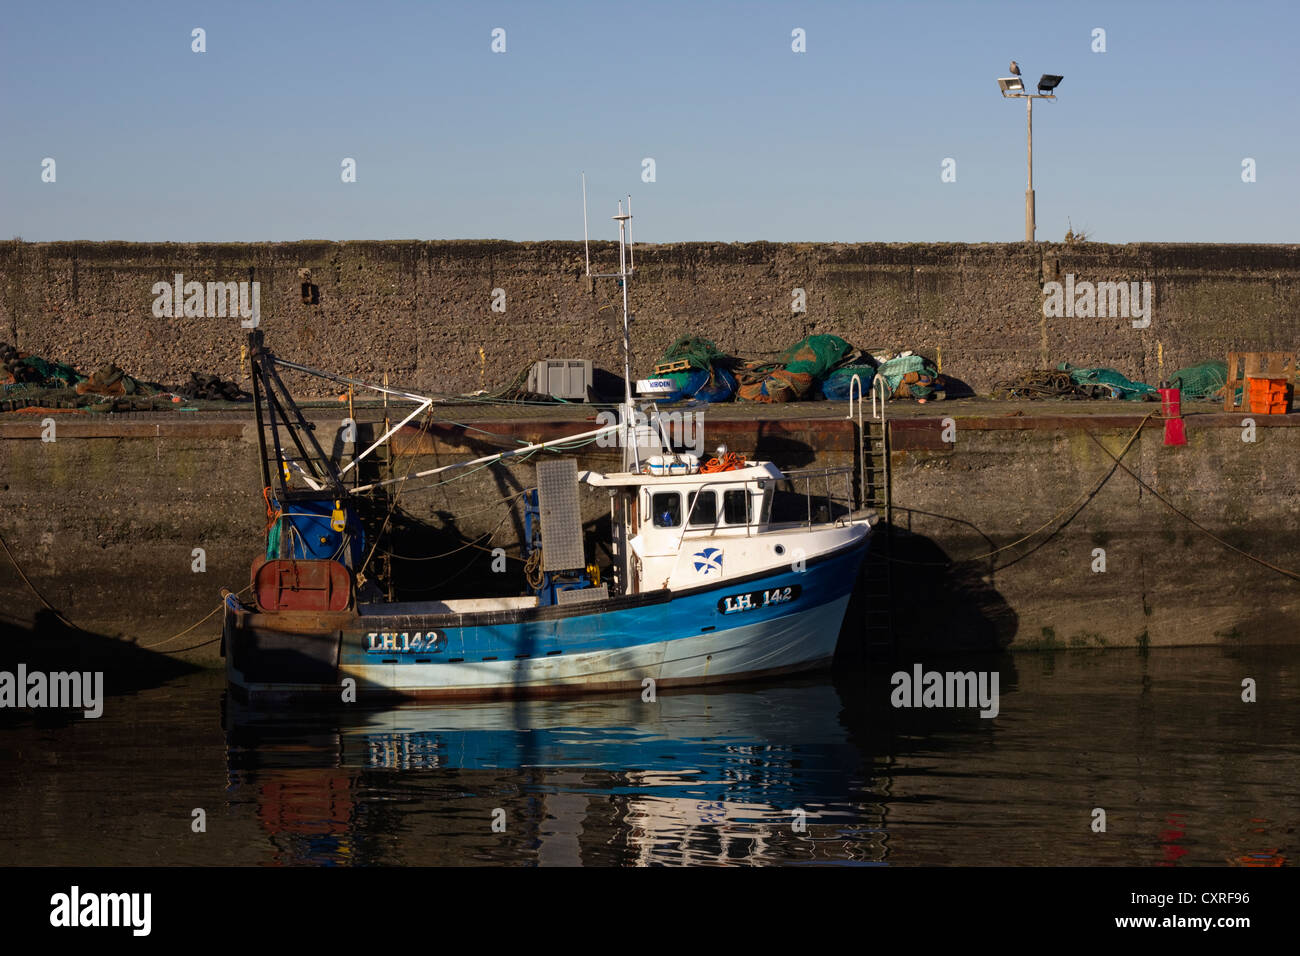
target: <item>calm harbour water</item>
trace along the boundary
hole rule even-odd
[[[500,865],[770,864],[963,865],[1013,864],[1260,865],[1294,861],[1300,785],[1300,647],[1039,653],[923,662],[929,670],[998,669],[1001,714],[982,720],[975,711],[892,709],[888,674],[912,663],[876,664],[872,677],[844,675],[723,691],[662,693],[654,703],[620,697],[284,714],[248,711],[226,698],[222,674],[203,671],[124,696],[109,696],[101,719],[25,717],[0,731],[0,860],[7,864]],[[1257,681],[1258,703],[1241,702],[1241,681]],[[1097,806],[1106,810],[1106,833],[1090,828]],[[192,832],[195,808],[205,811],[206,833]]]

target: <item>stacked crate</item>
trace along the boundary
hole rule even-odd
[[[1286,378],[1247,378],[1247,384],[1249,399],[1249,409],[1252,414],[1286,414],[1288,410],[1288,384]]]
[[[1284,414],[1288,412],[1297,377],[1296,352],[1228,352],[1228,380],[1225,386],[1225,411],[1255,414]]]

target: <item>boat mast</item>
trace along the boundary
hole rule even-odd
[[[617,278],[622,290],[623,319],[624,397],[621,408],[623,443],[623,468],[635,471],[640,471],[639,458],[634,423],[630,361],[630,339],[629,280],[635,269],[630,223],[632,216],[630,209],[630,195],[626,197],[626,213],[623,201],[618,202],[618,214],[612,217],[619,225],[619,241],[620,269],[618,273],[600,274],[591,272],[587,223],[587,209],[584,171],[582,175],[582,184],[584,219],[584,247],[586,258],[586,274],[588,278]]]

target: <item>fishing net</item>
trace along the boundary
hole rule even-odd
[[[738,374],[739,386],[737,395],[740,400],[773,403],[794,401],[803,398],[841,362],[854,350],[847,341],[832,335],[814,335],[805,338],[785,351],[775,363],[750,363]]]
[[[694,398],[711,403],[726,402],[732,399],[737,389],[737,381],[735,375],[725,368],[715,368],[703,369],[693,368],[689,371],[668,373],[658,376],[673,381],[677,386],[675,391],[664,396],[664,400],[669,402]]]
[[[1140,401],[1157,395],[1157,389],[1151,385],[1131,380],[1115,369],[1106,367],[1078,368],[1065,362],[1058,363],[1058,369],[1069,372],[1071,380],[1078,385],[1097,388],[1115,398]]]
[[[1175,372],[1169,381],[1172,386],[1180,389],[1182,399],[1213,399],[1222,397],[1222,392],[1227,382],[1228,369],[1226,363],[1212,360],[1200,363]]]
[[[63,363],[49,361],[35,356],[30,356],[22,360],[28,369],[34,372],[40,378],[34,379],[28,377],[27,381],[39,381],[55,387],[61,386],[74,386],[85,379],[74,368]]]
[[[669,364],[683,360],[689,362],[692,368],[709,371],[718,360],[726,358],[725,354],[710,340],[691,336],[683,336],[672,343],[660,359],[656,366]]]
[[[653,368],[655,376],[675,382],[676,389],[663,397],[667,402],[694,398],[713,403],[730,401],[737,389],[736,377],[726,367],[735,361],[727,356],[709,339],[684,335],[671,344]]]
[[[73,387],[84,379],[73,367],[21,351],[6,343],[0,343],[0,384],[31,384],[49,387]]]
[[[937,370],[935,364],[923,356],[915,354],[902,354],[889,359],[880,364],[877,371],[885,382],[887,393],[894,398],[906,398],[927,399],[931,397],[942,398],[946,380]]]
[[[281,540],[286,535],[285,557],[292,559],[314,560],[329,559],[340,561],[352,567],[359,567],[364,551],[365,534],[359,518],[352,506],[344,507],[344,532],[335,531],[331,525],[333,506],[329,501],[298,500],[291,503],[288,511],[279,513],[268,530],[267,547],[267,559],[280,558]]]
[[[843,365],[831,372],[822,383],[822,392],[828,400],[849,400],[854,375],[859,376],[862,394],[868,394],[876,372],[876,367],[869,358],[864,362],[860,360],[855,364]]]
[[[894,394],[909,373],[919,373],[926,371],[927,363],[923,356],[914,355],[899,356],[883,362],[878,369],[879,373],[885,380],[888,392]]]

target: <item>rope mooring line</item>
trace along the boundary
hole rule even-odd
[[[0,544],[22,580],[39,600],[63,623],[68,627],[75,630],[80,630],[45,598],[27,576],[13,554],[4,538],[0,534]]]
[[[1230,543],[1207,528],[1190,515],[1180,509],[1128,467],[1122,460],[1149,419],[1159,412],[1153,411],[1144,418],[1118,455],[1105,446],[1094,432],[1085,428],[1083,432],[1115,462],[1094,488],[1074,500],[1051,519],[1027,535],[1002,547],[975,557],[941,562],[920,562],[890,557],[889,562],[914,566],[947,567],[990,557],[1026,541],[1057,521],[1073,508],[1080,504],[1084,507],[1111,478],[1120,469],[1178,516],[1219,545],[1249,560],[1290,579],[1300,580],[1300,573],[1277,565]],[[933,515],[947,520],[962,521],[941,515]],[[1045,539],[1043,544],[1058,532],[1059,528]],[[909,511],[905,506],[895,505],[894,507]]]
[[[135,646],[145,649],[155,648],[168,643],[190,632],[205,622],[225,607],[224,599],[218,606],[194,624],[164,640],[152,644]],[[187,648],[178,649],[177,653],[204,646],[220,639],[220,636]],[[251,589],[251,584],[237,592],[233,592],[238,596]]]
[[[1176,506],[1157,490],[1151,486],[1118,459],[1115,459],[1117,464],[1143,488],[1149,492],[1174,513],[1221,546],[1282,575],[1300,581],[1300,573],[1283,568],[1233,545],[1214,533]],[[1114,459],[1115,456],[1090,432],[1085,430],[1086,434]]]
[[[40,601],[60,621],[70,629],[84,632],[84,629],[73,623],[47,600],[27,576],[2,535],[0,535],[0,544],[20,578]],[[181,631],[161,641],[150,644],[132,644],[140,649],[150,649],[164,645],[190,632],[205,622],[224,607],[224,601],[198,621]],[[219,636],[192,647],[180,649],[182,651],[195,649],[220,640]],[[241,595],[250,589],[250,585],[235,594]]]
[[[951,560],[943,562],[918,562],[890,557],[889,562],[916,566],[949,567],[956,564],[982,560],[993,556],[1027,541],[1057,521],[1073,509],[1084,507],[1110,479],[1121,465],[1120,461],[1128,452],[1148,420],[1159,412],[1153,411],[1144,417],[1123,447],[1118,458],[1107,450],[1116,461],[1093,487],[1074,499],[1064,508],[1037,528],[1013,542],[983,554],[959,560]],[[905,506],[893,505],[910,511]],[[1056,532],[1055,530],[1046,540],[1050,539]]]

